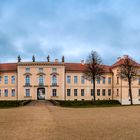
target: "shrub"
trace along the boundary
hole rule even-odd
[[[4,101],[0,101],[0,108],[5,108],[16,107],[25,105],[31,101],[29,100],[25,101],[25,100],[20,101],[14,100],[16,101],[3,100]]]
[[[116,105],[120,105],[120,102],[116,100],[101,100],[93,101],[89,100],[91,101],[56,101],[59,102],[60,106],[67,107],[77,107],[80,106],[78,107],[82,106],[80,107],[84,106],[82,107],[86,106],[84,107],[88,106],[86,107],[91,106],[109,106]]]

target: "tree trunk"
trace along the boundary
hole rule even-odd
[[[93,78],[93,101],[97,100],[96,99],[95,94],[95,78]]]
[[[129,89],[130,99],[131,105],[133,105],[132,94],[131,83],[131,79],[129,79]]]

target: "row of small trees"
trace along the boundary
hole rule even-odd
[[[95,92],[95,81],[99,78],[103,77],[104,73],[105,73],[104,68],[104,66],[102,64],[102,60],[101,58],[96,51],[91,51],[91,52],[88,57],[86,61],[85,67],[84,74],[85,79],[92,80],[93,86],[93,94],[92,92],[93,97],[93,101],[97,100],[96,99]],[[123,80],[127,81],[129,86],[129,90],[130,98],[131,105],[133,104],[132,95],[132,81],[136,79],[137,78],[139,66],[138,65],[134,60],[133,62],[133,59],[127,56],[123,59],[122,58],[122,63],[119,65],[118,70],[117,76],[118,76]]]

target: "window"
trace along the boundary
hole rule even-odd
[[[26,81],[25,85],[30,85],[30,77],[31,76],[27,75],[25,81]]]
[[[15,76],[11,76],[11,83],[14,84],[15,84]]]
[[[97,89],[97,96],[100,96],[100,89]]]
[[[5,84],[8,84],[8,76],[5,76],[4,78]]]
[[[0,84],[2,81],[2,76],[0,76]]]
[[[128,98],[130,96],[130,92],[128,88]]]
[[[40,75],[39,78],[39,85],[43,85],[44,84],[44,80],[43,75]]]
[[[102,96],[105,96],[105,89],[102,89]]]
[[[52,72],[57,72],[57,69],[56,68],[52,68]]]
[[[117,84],[119,84],[119,77],[117,77]]]
[[[43,72],[43,68],[40,68],[38,69],[40,73]]]
[[[78,77],[76,76],[74,76],[74,84],[77,84],[78,82]]]
[[[15,97],[15,89],[12,89],[11,93],[12,91],[12,97]]]
[[[94,90],[92,88],[91,90],[91,96],[93,96],[93,94]]]
[[[81,89],[81,96],[84,96],[84,89]]]
[[[71,76],[67,76],[67,83],[70,84],[71,82]]]
[[[140,76],[138,79],[138,83],[140,86]]]
[[[0,88],[0,90],[0,98],[2,93],[1,90]]]
[[[111,77],[108,77],[108,84],[111,84]]]
[[[8,89],[5,89],[4,92],[4,96],[7,97],[8,97]]]
[[[85,82],[84,76],[81,76],[81,84],[84,84]]]
[[[57,79],[56,75],[53,75],[52,78],[52,85],[57,85]]]
[[[75,89],[74,90],[74,96],[77,96],[77,91],[79,90]]]
[[[30,68],[26,68],[25,70],[27,73],[30,72]]]
[[[108,89],[108,96],[111,96],[111,89]]]
[[[30,97],[30,89],[26,89],[26,97]]]
[[[119,96],[119,89],[117,89],[117,96]]]
[[[52,96],[57,96],[57,90],[56,89],[52,89]]]
[[[71,94],[71,90],[69,89],[67,89],[67,96],[70,96]]]
[[[105,84],[106,80],[105,76],[104,78],[103,76],[103,84]]]
[[[128,96],[129,98],[130,94],[128,91]]]
[[[140,88],[138,91],[138,96],[140,96]]]
[[[97,84],[100,84],[100,78],[97,78]]]

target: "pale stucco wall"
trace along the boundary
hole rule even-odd
[[[128,82],[123,80],[119,78],[119,83],[117,83],[117,69],[119,68],[114,68],[113,70],[112,68],[114,75],[113,79],[114,81],[113,87],[114,91],[113,98],[120,101],[121,103],[125,105],[126,104],[130,104],[130,98],[128,92],[129,94],[128,89],[129,89],[128,85]],[[140,100],[139,91],[140,87],[139,82],[139,75],[138,78],[133,81],[132,84],[132,91],[133,103],[136,104],[140,104]],[[117,89],[119,90],[119,94],[117,96]]]
[[[5,73],[1,72],[0,75],[2,78],[2,82],[1,80],[0,85],[1,93],[0,100],[17,100],[17,73],[15,72],[3,72]],[[13,85],[11,81],[11,76],[15,76],[15,82]],[[5,76],[8,76],[8,84],[5,84],[4,79]],[[4,91],[6,89],[8,89],[8,96],[6,97],[5,98]],[[12,95],[12,89],[15,89],[15,95],[13,98]]]
[[[56,99],[60,100],[64,99],[64,87],[65,83],[64,82],[65,70],[63,65],[52,65],[46,64],[36,63],[36,65],[28,65],[24,64],[23,66],[21,63],[19,67],[18,65],[18,96],[19,94],[18,98],[19,100],[28,99],[36,100],[37,98],[37,88],[41,87],[39,85],[38,79],[39,77],[39,72],[38,68],[43,68],[43,73],[46,74],[42,76],[44,76],[44,81],[45,95],[45,99]],[[26,87],[25,84],[25,76],[26,71],[25,70],[27,67],[30,68],[30,72],[32,75],[31,74],[30,79],[31,87]],[[59,86],[54,86],[52,87],[51,79],[52,75],[52,68],[56,68],[57,70],[57,85]],[[30,89],[31,91],[31,97],[26,97],[25,95],[25,91],[26,89]],[[52,89],[57,89],[57,96],[55,97],[52,96]]]
[[[72,100],[76,99],[79,100],[83,99],[85,100],[89,100],[93,99],[93,96],[91,96],[91,89],[93,88],[92,85],[91,81],[86,79],[85,80],[85,84],[82,84],[81,81],[81,76],[83,76],[83,73],[75,72],[67,72],[66,75],[66,79],[68,75],[69,76],[71,77],[71,81],[70,85],[66,80],[66,95],[67,95],[67,89],[71,89],[71,96],[67,96],[66,97],[67,100]],[[96,91],[95,93],[97,101],[99,98],[99,100],[103,100],[112,99],[112,81],[111,79],[111,84],[108,84],[108,78],[111,77],[112,79],[112,74],[107,74],[103,76],[106,78],[106,81],[104,85],[101,78],[100,84],[97,84],[97,80],[96,83]],[[78,76],[78,81],[75,85],[74,80],[74,76]],[[77,95],[79,96],[74,96],[74,89],[77,89],[78,90],[78,94]],[[81,89],[84,89],[85,93],[85,96],[81,96]],[[102,96],[102,89],[105,89],[106,91],[106,92],[105,96]],[[97,96],[97,89],[100,89],[100,96]],[[108,89],[111,89],[111,96],[108,96]]]

